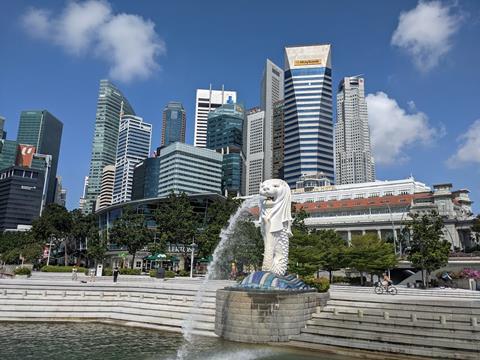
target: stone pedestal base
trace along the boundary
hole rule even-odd
[[[328,293],[319,294],[313,291],[279,291],[241,290],[227,288],[222,290],[217,290],[216,297],[216,312],[215,333],[222,338],[233,341],[252,343],[287,342],[291,336],[300,334],[300,330],[305,327],[307,321],[310,320],[317,307],[323,305],[329,297]]]

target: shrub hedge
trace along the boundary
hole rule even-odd
[[[317,289],[317,291],[323,293],[328,291],[330,286],[329,280],[325,277],[316,278],[312,276],[308,276],[303,279],[304,282],[311,287]]]
[[[14,274],[17,275],[27,275],[29,278],[31,275],[31,269],[29,268],[23,267],[19,267],[14,270]]]
[[[48,272],[67,273],[72,272],[72,270],[74,266],[60,266],[46,265],[41,268],[42,273],[43,272]],[[88,269],[81,267],[76,267],[78,273],[82,273],[83,272],[88,271]]]

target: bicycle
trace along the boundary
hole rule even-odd
[[[386,288],[381,282],[377,282],[374,289],[375,293],[379,295],[386,293],[392,295],[396,295],[398,292],[397,288],[389,283]]]

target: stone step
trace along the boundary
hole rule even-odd
[[[325,327],[337,328],[339,332],[344,330],[342,329],[361,330],[375,332],[380,331],[385,333],[409,335],[421,337],[427,337],[432,336],[440,338],[452,339],[470,339],[480,341],[480,328],[477,328],[474,332],[472,329],[466,330],[456,330],[441,328],[432,329],[431,327],[425,326],[419,326],[410,324],[388,323],[379,324],[377,321],[346,321],[335,319],[324,320],[316,319],[308,322],[308,329],[312,328],[317,329],[320,331]]]
[[[63,312],[74,311],[79,308],[89,311],[92,309],[114,309],[123,308],[134,309],[146,312],[154,311],[159,312],[165,312],[167,317],[171,314],[180,314],[177,316],[183,316],[192,312],[196,314],[204,315],[210,317],[215,317],[215,309],[193,308],[189,306],[176,306],[160,304],[148,304],[136,302],[126,302],[120,301],[116,302],[80,301],[37,301],[25,300],[21,302],[7,302],[0,300],[0,313],[3,313],[11,311],[23,311],[27,310],[36,311],[52,311],[56,309]]]
[[[442,323],[469,324],[472,322],[472,318],[477,318],[480,323],[480,315],[472,314],[454,314],[425,312],[397,311],[398,310],[385,311],[381,309],[378,310],[370,309],[368,310],[363,310],[363,317],[371,317],[382,318],[393,321],[398,320],[411,320],[413,315],[418,320]],[[359,309],[353,309],[349,307],[327,306],[320,312],[313,315],[313,317],[322,317],[331,314],[336,318],[344,318],[348,320],[354,317],[358,319],[359,315]]]
[[[139,297],[127,296],[130,294],[116,294],[98,295],[94,296],[86,294],[85,296],[81,295],[54,295],[46,294],[48,295],[13,294],[15,295],[0,296],[0,301],[7,301],[20,303],[24,301],[68,301],[91,301],[114,302],[118,301],[138,303],[143,303],[151,305],[168,305],[184,307],[188,307],[195,306],[204,309],[215,309],[215,302],[203,299],[198,303],[195,298],[177,297]]]
[[[40,286],[36,287],[28,286],[0,286],[0,295],[6,291],[6,293],[25,291],[35,293],[35,292],[42,293],[45,291],[49,292],[58,293],[64,292],[71,293],[83,292],[87,293],[92,292],[109,292],[113,293],[124,292],[128,292],[132,294],[144,295],[149,294],[178,295],[195,297],[197,294],[197,290],[190,290],[166,288],[157,288],[159,289],[151,288],[113,287],[107,287],[97,286],[93,287],[65,286]],[[215,298],[216,292],[212,290],[207,290],[202,293],[202,297],[211,298]]]
[[[363,350],[414,356],[419,356],[427,358],[455,359],[470,360],[478,360],[478,352],[461,351],[457,350],[439,349],[428,347],[409,345],[400,345],[382,342],[347,338],[340,338],[336,336],[323,336],[303,333],[292,337],[289,345],[297,347],[312,349],[316,344],[318,348],[322,348],[322,345]],[[390,359],[389,355],[385,355],[384,359]]]
[[[308,327],[301,330],[302,334],[310,334],[322,336],[329,336],[341,338],[373,341],[399,345],[403,344],[407,346],[423,346],[427,344],[437,349],[452,349],[470,351],[480,351],[480,342],[472,339],[457,339],[453,341],[450,339],[441,338],[437,337],[432,334],[426,334],[422,337],[400,334],[384,333],[381,328],[376,331],[368,331],[364,329],[351,329],[332,327],[328,326],[328,324],[324,324],[323,328],[316,328]]]
[[[480,316],[480,303],[478,304],[473,302],[465,303],[450,301],[445,303],[445,306],[441,306],[429,304],[397,302],[398,303],[363,301],[338,300],[332,299],[328,301],[328,305],[331,306],[350,307],[350,308],[367,310],[372,309],[392,310],[415,311],[443,313],[464,314],[478,313]]]

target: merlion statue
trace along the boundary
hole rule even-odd
[[[279,179],[272,179],[264,181],[261,185],[259,193],[262,197],[260,201],[260,225],[265,247],[262,271],[271,272],[279,276],[284,276],[288,266],[289,238],[292,234],[291,229],[292,216],[291,215],[291,192],[287,183]]]

